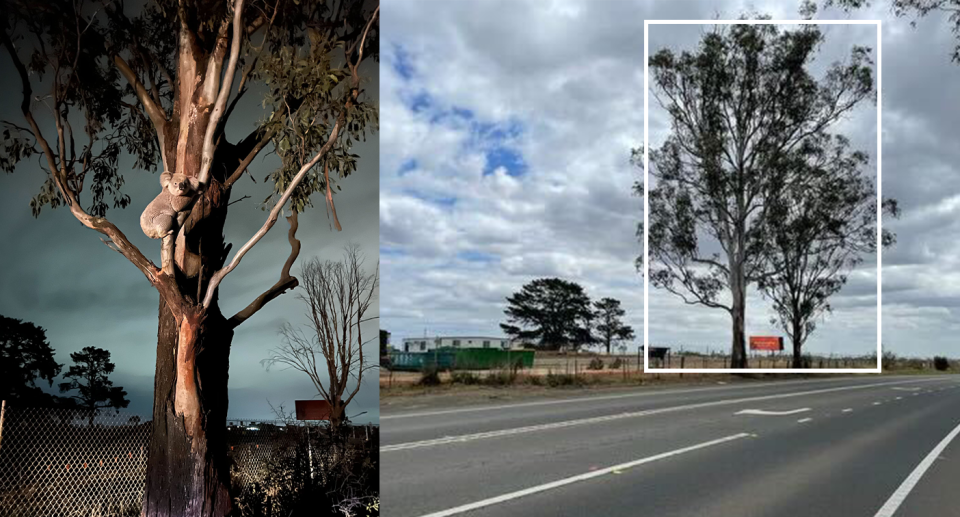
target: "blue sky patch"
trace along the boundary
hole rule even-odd
[[[402,163],[398,171],[398,176],[403,176],[411,171],[415,170],[418,166],[418,163],[416,159],[408,159]]]
[[[445,208],[451,208],[456,205],[457,199],[456,197],[448,196],[437,196],[411,189],[404,189],[403,193],[420,200]]]
[[[486,165],[484,169],[484,175],[489,175],[494,173],[498,168],[503,167],[508,175],[514,177],[520,176],[527,171],[527,166],[519,152],[509,147],[495,146],[486,153]]]
[[[500,257],[492,254],[473,250],[466,250],[468,251],[458,252],[457,257],[461,260],[477,263],[492,263],[500,261]]]
[[[405,80],[411,80],[414,74],[414,70],[409,55],[401,45],[395,44],[393,46],[394,54],[393,67],[399,76]]]

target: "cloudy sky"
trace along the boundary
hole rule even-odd
[[[643,328],[642,282],[632,263],[640,249],[634,236],[642,202],[629,191],[639,172],[629,164],[630,150],[643,141],[643,19],[731,19],[748,10],[783,19],[796,18],[799,2],[643,2],[609,1],[555,2],[431,1],[417,0],[384,4],[380,220],[380,249],[383,262],[382,324],[395,338],[441,333],[498,334],[506,297],[534,278],[556,275],[583,284],[592,298],[610,296],[623,300],[628,322],[639,331]],[[884,339],[886,348],[905,355],[956,354],[950,336],[956,332],[960,282],[955,266],[960,186],[959,149],[951,139],[960,109],[949,86],[960,79],[960,67],[949,62],[954,40],[943,17],[934,14],[911,27],[909,19],[895,19],[886,4],[849,14],[830,10],[817,15],[824,19],[862,18],[883,20],[883,192],[899,200],[905,215],[889,225],[900,236],[896,249],[884,254]],[[875,341],[876,309],[870,268],[863,269],[834,303],[838,310],[810,341],[811,349],[824,352],[860,352]],[[674,315],[668,297],[651,298],[651,320],[667,313],[675,322],[661,326],[663,339],[726,348],[730,330],[722,315],[701,310],[693,317]],[[862,41],[872,44],[875,33],[830,29],[824,56]],[[846,122],[864,151],[874,152],[875,116],[862,112],[862,118]],[[748,332],[768,330],[762,301],[753,302]],[[676,32],[659,35],[664,45],[695,43],[697,34]]]
[[[35,220],[28,204],[44,182],[44,175],[33,161],[22,163],[14,174],[0,176],[0,241],[5,251],[0,272],[0,314],[42,325],[60,363],[72,364],[69,354],[89,345],[110,350],[117,371],[110,378],[128,392],[129,412],[149,417],[152,411],[153,381],[156,354],[158,295],[139,270],[100,241],[100,234],[81,226],[67,210],[46,208]],[[294,400],[315,398],[316,390],[304,374],[275,367],[267,371],[259,364],[279,341],[278,331],[281,323],[305,324],[305,307],[293,291],[279,297],[237,328],[231,349],[229,417],[247,419],[274,418],[268,402],[292,409]],[[300,264],[312,258],[339,260],[345,244],[359,244],[366,257],[366,264],[371,271],[378,262],[378,176],[378,135],[374,133],[354,148],[360,156],[358,171],[340,182],[342,189],[335,197],[342,233],[330,228],[321,197],[315,196],[316,207],[300,215],[298,235],[303,247],[292,273],[297,276]],[[226,315],[234,314],[275,283],[289,252],[286,221],[282,218],[220,285],[220,306]],[[280,163],[267,149],[248,168],[258,183],[243,178],[235,185],[232,200],[251,197],[231,207],[224,232],[236,251],[264,223],[267,213],[258,206],[270,191],[262,179]],[[124,156],[119,167],[126,167],[124,191],[133,199],[128,209],[109,210],[107,216],[157,265],[160,261],[159,241],[148,239],[139,228],[139,216],[145,206],[160,192],[159,175],[140,170],[129,170],[133,161]],[[21,84],[6,51],[0,52],[0,91],[7,93],[0,102],[0,119],[23,123],[19,108]],[[251,91],[240,102],[226,131],[228,140],[235,142],[251,131],[262,114],[258,92]],[[353,420],[358,423],[379,421],[379,393],[375,375],[368,375],[363,388],[347,410],[348,417],[366,412]],[[363,87],[375,100],[378,95],[378,66],[367,62],[360,74],[371,79]],[[363,327],[366,336],[375,337],[378,323],[374,320]],[[375,342],[368,349],[369,357],[376,357]]]

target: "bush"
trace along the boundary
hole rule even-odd
[[[515,383],[517,376],[515,372],[508,368],[503,368],[498,370],[489,372],[485,378],[483,379],[485,384],[492,386],[502,386],[511,385]]]
[[[881,358],[882,366],[882,370],[895,369],[898,361],[897,355],[892,352],[884,352]]]
[[[231,468],[234,490],[234,513],[239,517],[308,516],[338,513],[355,517],[379,515],[378,481],[379,461],[378,440],[373,437],[369,440],[340,433],[333,435],[325,428],[308,433],[306,428],[291,425],[277,431],[269,440],[269,444],[256,475],[240,471],[235,464]]]
[[[418,384],[422,386],[437,386],[441,384],[438,367],[435,364],[425,365],[421,372],[421,378]]]
[[[583,381],[579,376],[571,374],[555,374],[551,372],[547,374],[545,380],[546,384],[551,387],[576,386],[583,386]]]
[[[621,358],[617,357],[610,366],[610,369],[619,369],[623,367],[623,362]]]
[[[523,377],[523,383],[535,386],[540,386],[544,385],[544,381],[542,376],[536,375],[531,375]]]
[[[601,370],[605,367],[602,359],[598,357],[591,358],[591,360],[587,368],[590,370]]]
[[[451,375],[451,382],[457,384],[472,385],[481,384],[481,378],[477,375],[472,372],[466,371],[454,371]]]
[[[950,365],[949,361],[946,357],[940,356],[934,356],[934,366],[936,370],[941,371],[945,371],[949,369]]]

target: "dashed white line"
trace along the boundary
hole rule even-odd
[[[796,421],[799,423],[805,423],[813,420],[812,418],[808,417],[807,418],[803,418]]]
[[[616,472],[618,473],[624,470],[648,463],[697,450],[752,436],[748,433],[740,433],[714,440],[624,463],[547,483],[456,507],[424,515],[420,517],[446,517],[498,504],[530,495],[561,487]]]
[[[877,406],[877,405],[881,405],[882,403],[878,401],[876,401],[872,403],[872,405]]]
[[[798,408],[798,409],[779,411],[752,409],[745,409],[737,412],[735,415],[750,415],[773,416],[786,416],[810,411],[811,408]]]
[[[852,408],[846,408],[842,410],[842,413],[845,413],[852,412]]]
[[[874,517],[892,517],[897,510],[924,474],[943,451],[960,432],[960,425],[958,425],[939,442],[908,476],[881,508],[877,512]]]

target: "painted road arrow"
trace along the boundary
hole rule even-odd
[[[772,411],[756,409],[744,409],[734,414],[739,415],[745,414],[752,415],[777,416],[783,416],[796,414],[805,412],[810,410],[810,408],[801,408],[797,409],[784,411]]]

